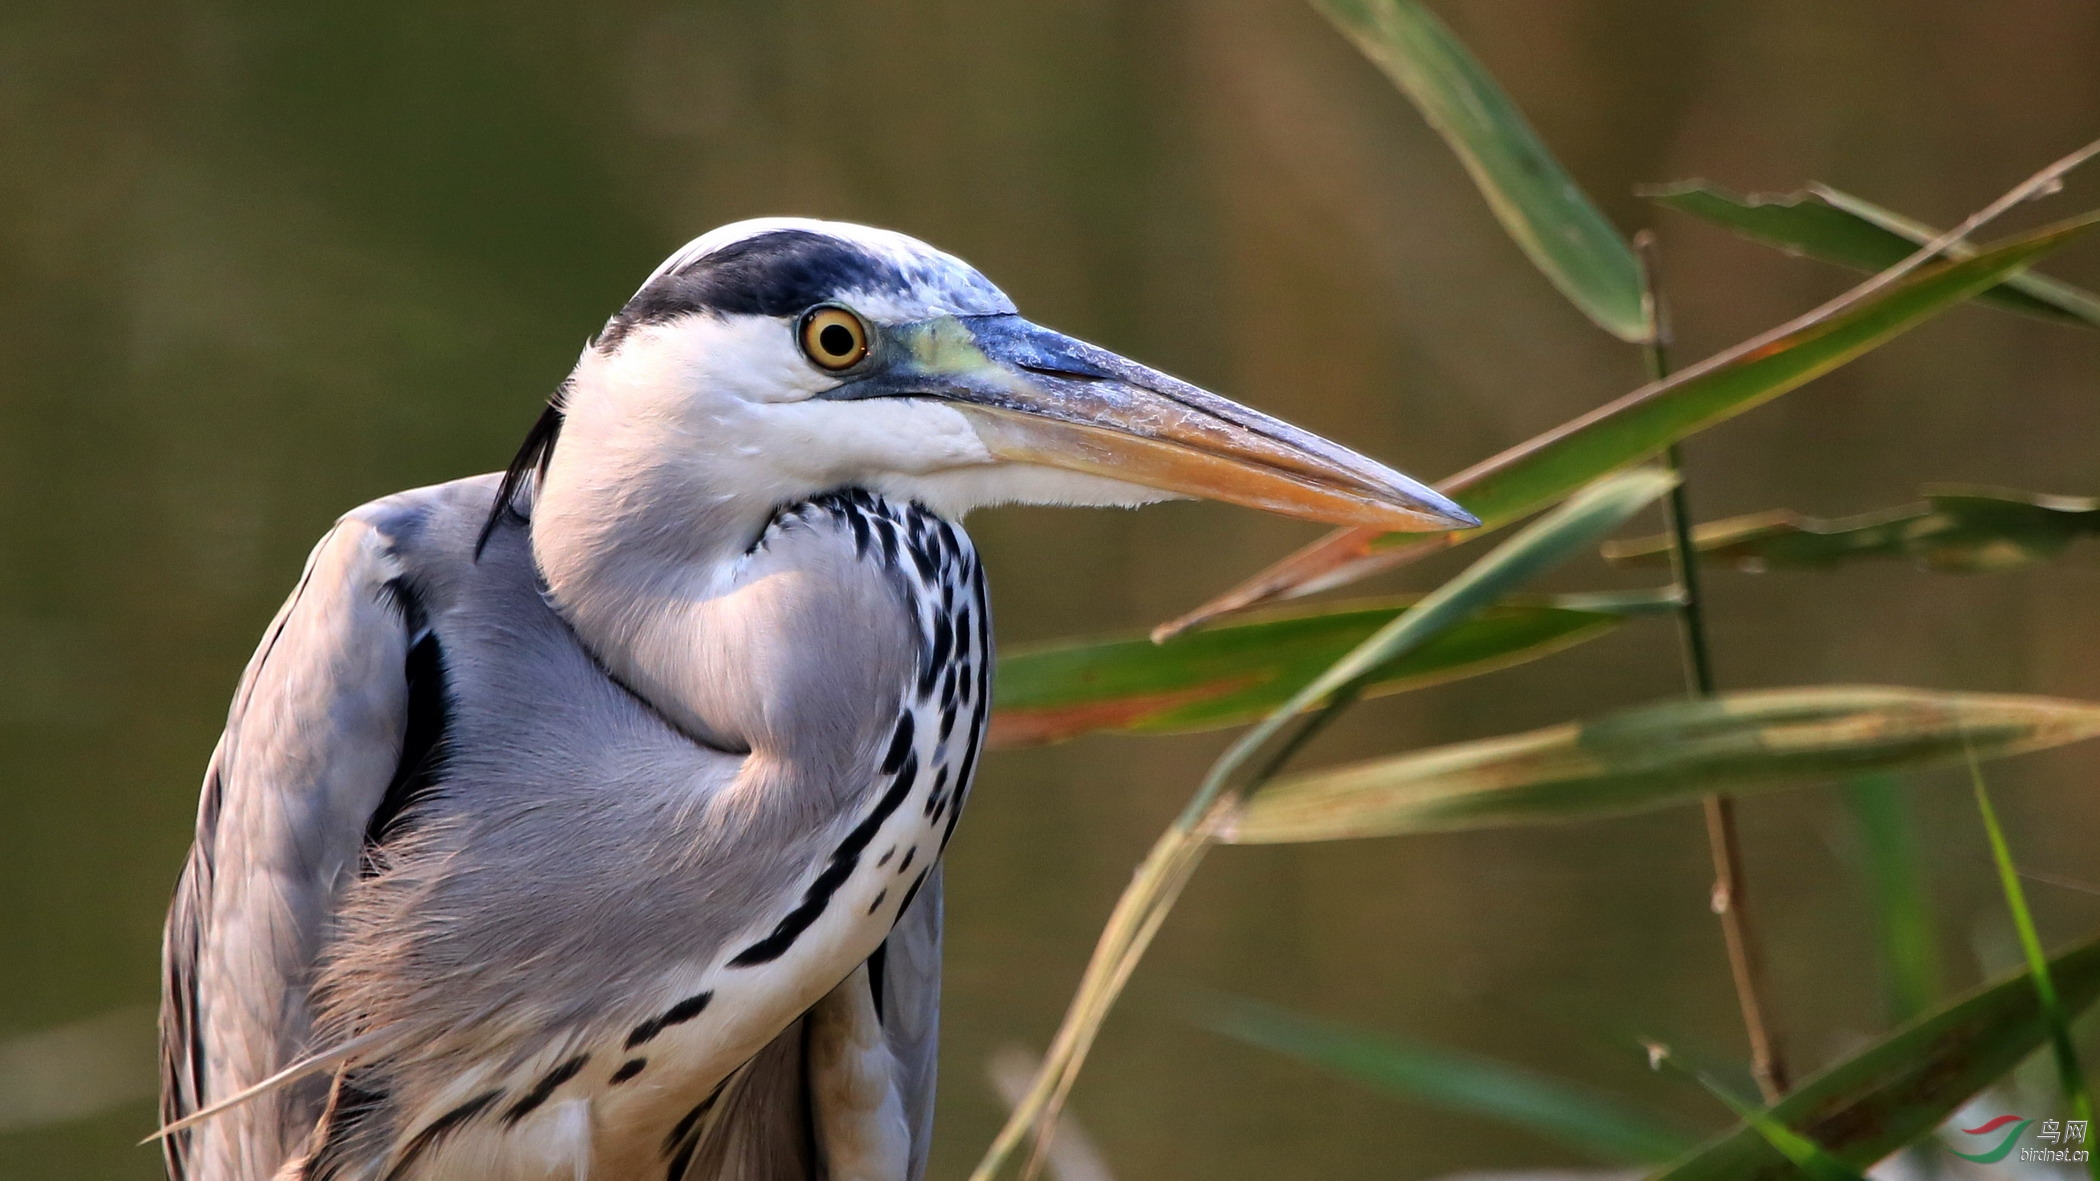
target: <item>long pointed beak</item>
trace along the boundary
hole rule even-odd
[[[883,329],[879,368],[836,389],[835,397],[930,396],[948,401],[969,418],[989,451],[1000,459],[1065,468],[1183,495],[1218,500],[1327,523],[1368,526],[1388,531],[1450,531],[1476,527],[1479,520],[1450,499],[1393,469],[1299,428],[1102,349],[1010,315],[935,318]]]

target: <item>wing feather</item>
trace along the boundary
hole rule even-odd
[[[818,1177],[831,1181],[921,1181],[926,1167],[933,1115],[940,979],[941,881],[936,867],[878,951],[779,1036],[734,1078],[720,1103],[708,1102],[713,1120],[693,1134],[700,1153],[685,1153],[692,1166],[681,1177],[749,1181]],[[808,1160],[782,1152],[809,1144]]]
[[[886,941],[881,959],[884,1033],[898,1071],[898,1083],[911,1140],[908,1179],[918,1181],[925,1174],[933,1124],[939,1028],[943,910],[943,870],[937,864]]]
[[[355,514],[340,521],[312,552],[295,591],[277,614],[245,671],[205,778],[194,843],[171,905],[165,932],[162,1016],[162,1121],[174,1122],[268,1077],[307,1053],[311,1022],[308,989],[343,886],[355,878],[368,823],[397,774],[408,713],[407,655],[414,639],[399,592],[402,571],[384,531]],[[174,1181],[267,1181],[309,1133],[324,1097],[323,1080],[311,1079],[281,1089],[162,1140]]]

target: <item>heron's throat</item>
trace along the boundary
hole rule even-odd
[[[745,602],[736,592],[746,554],[765,528],[774,506],[761,499],[698,484],[685,473],[611,453],[571,423],[527,504],[531,549],[547,600],[609,672],[690,735],[725,749],[748,749],[748,721],[739,702],[725,698],[724,684],[749,675],[748,657],[730,641],[749,632],[736,620]]]
[[[824,497],[738,494],[697,480],[690,466],[668,473],[663,465],[610,462],[605,450],[571,450],[567,431],[528,507],[531,546],[547,599],[609,673],[690,735],[723,750],[767,752],[797,763],[828,757],[812,736],[877,711],[916,676],[926,628],[899,588],[898,569],[911,558],[895,525],[880,526],[891,545],[879,555],[869,550],[878,533],[854,530],[848,513],[824,508]],[[960,530],[913,506],[920,533],[938,533],[961,560]],[[869,513],[902,513],[863,493]]]

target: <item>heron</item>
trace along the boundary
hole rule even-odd
[[[195,837],[165,924],[162,1024],[163,1153],[174,1181],[546,1181],[588,1178],[916,1181],[928,1159],[939,1005],[941,858],[969,794],[991,703],[993,639],[983,566],[960,522],[970,509],[1006,502],[1103,507],[1202,497],[1333,523],[1444,531],[1477,523],[1456,503],[1389,467],[1259,412],[1023,318],[1003,291],[962,260],[897,232],[799,218],[722,226],[673,253],[584,347],[506,470],[388,496],[347,513],[322,537],[242,675],[203,783]]]

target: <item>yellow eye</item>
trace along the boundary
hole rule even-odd
[[[821,368],[836,371],[851,367],[868,353],[867,331],[862,321],[850,311],[834,305],[822,305],[808,311],[801,319],[799,330],[800,346],[808,357]]]

